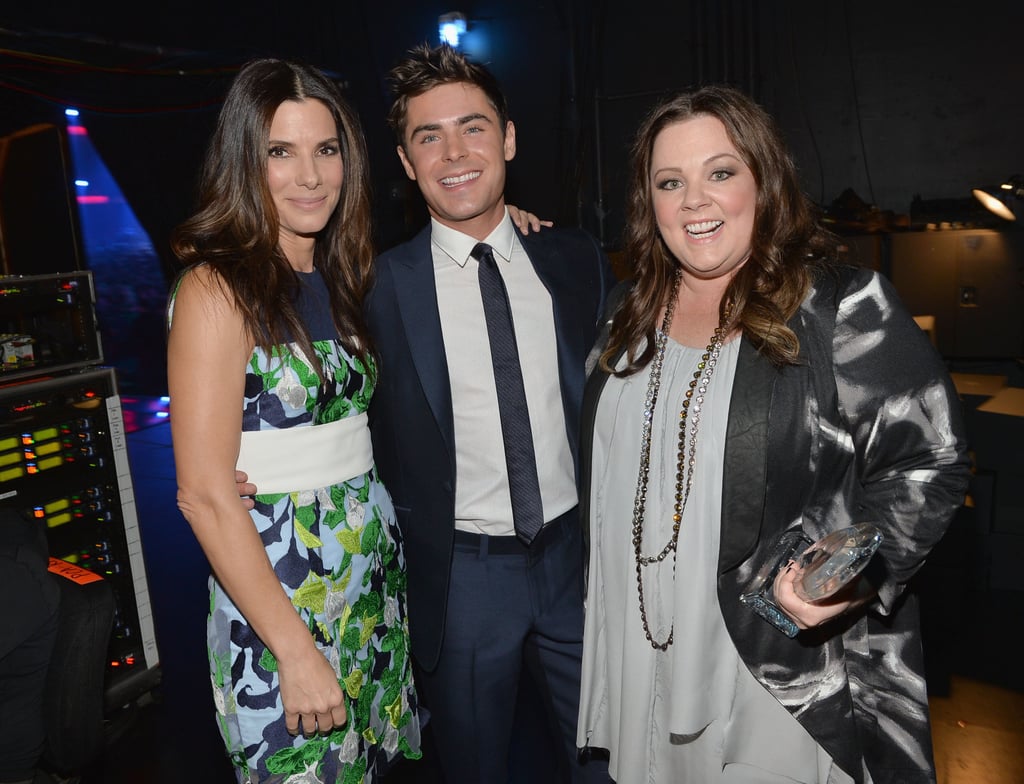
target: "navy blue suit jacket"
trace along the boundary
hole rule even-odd
[[[429,225],[413,239],[381,255],[376,262],[376,281],[367,301],[367,318],[380,358],[380,377],[369,411],[375,460],[380,476],[392,495],[404,539],[408,574],[408,612],[412,650],[419,664],[430,672],[437,663],[442,641],[454,536],[455,448],[451,388],[437,302]],[[568,436],[578,473],[579,424],[587,355],[597,336],[607,295],[615,281],[606,256],[592,236],[580,230],[545,229],[519,239],[552,298],[561,389]]]

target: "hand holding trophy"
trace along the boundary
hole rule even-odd
[[[755,577],[747,591],[740,596],[741,601],[790,637],[795,637],[801,628],[777,605],[773,588],[776,575],[791,564],[800,572],[794,582],[794,591],[799,598],[808,603],[820,602],[836,594],[847,585],[862,571],[881,544],[882,534],[873,523],[862,522],[833,532],[813,544],[801,531],[788,531],[781,537],[771,556]]]
[[[803,572],[794,584],[795,591],[800,598],[808,602],[815,602],[828,598],[839,591],[861,572],[881,544],[882,534],[874,524],[864,522],[832,532],[811,545],[794,559],[797,567]]]

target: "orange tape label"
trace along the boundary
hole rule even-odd
[[[53,573],[79,584],[83,585],[102,580],[102,576],[58,558],[50,557],[49,562],[48,570]]]

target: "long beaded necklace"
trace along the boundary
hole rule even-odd
[[[702,405],[728,330],[729,310],[725,311],[704,352],[686,392],[680,413],[672,535],[669,540],[655,556],[642,555],[643,528],[649,474],[652,424],[660,388],[663,362],[682,274],[678,268],[661,329],[655,336],[655,351],[645,399],[641,441],[641,456],[633,514],[632,541],[634,548],[640,615],[646,637],[654,649],[665,651],[674,642],[674,622],[666,640],[662,643],[655,640],[650,629],[646,609],[643,584],[643,567],[663,562],[670,553],[673,557],[673,570],[682,516],[690,493],[694,471],[697,439]],[[692,419],[692,430],[688,444],[686,438],[687,420]]]

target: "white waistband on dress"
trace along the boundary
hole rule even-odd
[[[372,449],[366,413],[362,413],[331,423],[274,430],[243,431],[236,468],[248,473],[248,481],[256,485],[259,494],[289,492],[319,488],[347,480],[369,471],[373,463]]]

